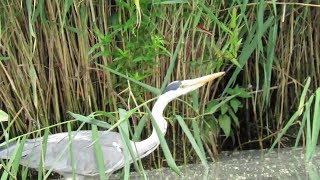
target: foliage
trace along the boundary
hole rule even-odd
[[[307,157],[311,158],[318,140],[319,126],[319,72],[319,5],[308,3],[265,1],[186,1],[182,0],[154,1],[141,0],[135,1],[81,1],[77,0],[55,1],[0,1],[0,108],[9,114],[9,122],[1,122],[0,141],[6,144],[15,140],[22,146],[26,136],[32,138],[51,133],[84,129],[94,127],[115,129],[125,121],[129,121],[129,131],[138,130],[130,135],[136,139],[148,137],[151,130],[151,124],[145,113],[151,104],[145,106],[144,102],[159,94],[170,81],[198,77],[217,71],[226,71],[226,76],[192,94],[172,103],[165,114],[170,125],[166,137],[169,141],[162,140],[163,149],[159,148],[152,154],[150,161],[141,160],[150,167],[157,168],[167,165],[166,157],[183,160],[180,164],[196,163],[200,161],[206,165],[205,157],[217,158],[220,150],[257,148],[282,147],[293,145],[307,145]],[[27,178],[30,173],[25,168],[21,173],[17,173],[17,162],[9,161],[0,165],[4,178],[17,175]],[[119,118],[118,108],[124,108],[128,111],[125,118]],[[39,177],[48,177],[51,171],[42,173]],[[15,152],[14,159],[20,152],[19,147]],[[310,76],[309,84],[303,82]],[[185,121],[177,120],[180,115]],[[68,120],[71,116],[77,120]],[[173,159],[170,164],[175,167]],[[284,136],[293,138],[286,140]]]

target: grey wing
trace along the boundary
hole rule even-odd
[[[91,131],[79,131],[74,137],[72,141],[75,173],[81,175],[92,176],[99,175],[96,157],[91,138]],[[53,169],[53,171],[63,174],[67,174],[72,172],[72,162],[70,153],[68,133],[58,133],[60,134],[49,135],[47,145],[47,147],[44,164],[45,169]],[[122,167],[124,162],[123,145],[120,134],[113,132],[108,132],[108,133],[101,131],[99,134],[99,140],[104,158],[104,162],[107,173],[112,172]],[[22,164],[37,169],[41,160],[42,138],[36,138],[38,139],[28,140],[24,148],[22,160]],[[73,132],[74,135],[77,132]]]

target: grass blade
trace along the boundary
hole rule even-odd
[[[286,124],[285,127],[281,129],[281,131],[278,135],[276,139],[270,148],[268,152],[271,152],[277,143],[279,143],[279,142],[281,138],[286,132],[293,123],[301,114],[303,110],[304,104],[300,103],[300,105],[298,109],[292,116]],[[309,87],[310,79],[308,79],[304,88],[303,92],[300,98],[300,102],[305,102],[306,94],[306,92]]]
[[[0,123],[3,122],[8,121],[9,118],[8,114],[1,110],[0,111]]]
[[[121,123],[118,128],[122,138],[125,143],[127,148],[124,148],[124,153],[125,159],[124,157],[125,162],[124,167],[124,179],[129,179],[130,169],[130,160],[129,156],[130,156],[129,152],[128,147],[130,148],[131,146],[130,142],[125,140],[125,139],[129,140],[129,126],[128,121],[125,121]],[[121,118],[124,118],[126,115],[126,110],[120,108],[118,109],[119,113],[119,117]],[[132,159],[134,159],[133,157]]]
[[[131,139],[135,142],[140,140],[141,134],[147,121],[148,114],[147,116],[147,114],[143,116],[140,120],[136,129],[135,130],[133,137],[133,139]]]
[[[74,153],[73,142],[72,131],[71,124],[69,121],[67,124],[68,133],[69,145],[69,151],[71,160],[72,170],[72,177],[74,180],[76,179],[75,176],[75,166]]]
[[[47,128],[44,133],[43,139],[41,145],[42,146],[41,153],[41,158],[38,168],[38,180],[44,179],[42,178],[45,173],[45,170],[43,165],[44,165],[47,147],[48,137],[49,132],[49,128]]]
[[[103,121],[97,120],[93,118],[89,115],[90,116],[85,116],[78,114],[70,112],[68,113],[74,118],[80,121],[94,125],[104,128],[108,129],[112,126],[111,125]]]
[[[161,91],[162,92],[165,88],[168,83],[169,79],[172,74],[174,67],[176,63],[177,58],[180,51],[181,45],[183,41],[184,39],[185,41],[185,36],[184,38],[185,33],[187,30],[188,25],[190,21],[190,15],[189,17],[185,23],[180,36],[174,53],[172,56],[172,58],[170,60],[170,64],[167,71],[164,79],[162,84]]]
[[[314,97],[314,95],[312,95],[309,99],[306,104],[306,106],[303,116],[301,123],[301,125],[296,139],[295,146],[296,147],[298,147],[298,143],[299,143],[302,133],[305,128],[306,123],[307,119],[307,117],[310,117],[310,110]],[[307,139],[307,143],[309,141],[312,139],[308,140]],[[308,128],[306,128],[307,130],[308,133]],[[308,150],[308,145],[307,148]]]
[[[198,124],[193,118],[192,120],[192,124],[194,137],[203,155],[205,155],[205,151],[203,145],[200,134],[200,129]]]
[[[91,125],[92,129],[92,138],[94,150],[98,167],[99,171],[100,179],[107,179],[105,172],[106,170],[104,163],[104,158],[100,143],[98,133],[98,129],[96,125]]]
[[[316,151],[319,136],[320,126],[320,113],[319,115],[320,107],[320,89],[319,87],[316,91],[315,96],[313,116],[312,131],[311,142],[310,146],[309,151],[306,152],[306,159],[309,160],[310,160],[312,156]]]
[[[138,157],[136,155],[133,150],[130,139],[129,138],[129,129],[128,118],[127,114],[130,113],[125,110],[120,108],[119,107],[119,111],[120,119],[124,119],[126,121],[121,121],[123,122],[119,124],[118,128],[121,135],[122,139],[125,144],[124,148],[125,150],[125,155],[125,178],[123,179],[127,179],[129,178],[130,168],[130,159],[129,155],[130,155],[136,170],[141,173],[142,173],[143,176],[146,177],[142,164],[141,159]],[[140,165],[140,169],[137,162],[138,161]]]
[[[181,175],[181,171],[180,170],[176,164],[170,151],[163,134],[162,133],[160,129],[155,121],[155,120],[151,113],[150,109],[146,106],[147,111],[151,116],[152,124],[155,129],[160,141],[160,145],[163,151],[168,164],[170,168],[178,174]]]
[[[154,94],[156,95],[160,95],[161,93],[161,91],[157,88],[153,87],[149,85],[136,80],[127,76],[112,69],[106,66],[99,64],[96,65],[99,66],[117,75],[122,77],[135,83],[148,90]]]
[[[241,71],[243,67],[247,62],[256,48],[257,48],[258,42],[261,38],[262,37],[254,36],[254,34],[249,34],[244,44],[244,46],[242,52],[239,56],[239,61],[238,61],[241,67],[242,68],[237,67],[235,71],[233,72],[232,76],[225,87],[225,88],[222,94],[224,95],[226,92],[231,86],[235,81],[238,75]],[[267,29],[271,26],[273,21],[273,16],[269,17],[263,25],[263,27],[260,35],[263,35]],[[257,26],[257,22],[256,22],[251,32],[252,33],[254,33],[256,30]]]
[[[202,163],[205,167],[208,167],[208,165],[205,155],[201,150],[197,143],[196,142],[196,141],[192,135],[188,127],[181,116],[177,115],[175,116],[179,123],[182,129],[186,135],[195,151],[199,157]]]
[[[270,40],[268,41],[267,50],[267,56],[266,61],[264,64],[264,79],[265,79],[263,87],[263,101],[266,106],[269,102],[270,90],[271,79],[272,71],[273,60],[275,59],[275,49],[277,37],[277,30],[278,26],[276,22],[273,27],[274,28],[270,28],[269,35],[270,33]]]

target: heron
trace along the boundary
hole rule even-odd
[[[48,170],[51,169],[55,172],[61,175],[66,179],[72,179],[74,173],[76,179],[99,179],[99,172],[94,149],[92,145],[92,133],[88,130],[81,130],[79,131],[72,131],[73,138],[71,139],[74,150],[73,159],[74,167],[72,167],[71,152],[67,150],[63,152],[62,150],[69,145],[69,136],[68,132],[65,132],[49,135],[47,141],[47,147],[43,164],[44,169]],[[218,72],[198,78],[172,82],[167,86],[154,104],[151,113],[156,123],[163,134],[165,134],[167,130],[167,122],[163,115],[164,110],[168,103],[180,96],[195,90],[206,84],[206,83],[224,75],[224,72]],[[125,162],[124,146],[126,145],[119,133],[113,132],[98,131],[99,142],[103,153],[105,167],[107,176],[124,166]],[[22,155],[20,164],[27,167],[37,169],[41,160],[43,136],[33,139],[27,139],[23,147]],[[129,141],[138,158],[143,158],[155,150],[159,146],[160,142],[154,126],[151,134],[147,139],[137,142]],[[13,143],[0,150],[0,159],[9,159],[17,147],[17,144]],[[130,156],[130,164],[133,160]]]

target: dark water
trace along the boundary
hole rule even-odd
[[[284,149],[276,150],[267,155],[265,151],[253,150],[237,152],[222,152],[219,162],[211,163],[208,169],[201,165],[189,165],[186,167],[181,167],[182,176],[177,175],[169,169],[166,168],[152,171],[146,171],[147,178],[152,180],[153,179],[195,179],[193,180],[204,179],[253,179],[305,179],[320,180],[320,154],[318,150],[310,162],[305,162],[304,151],[302,148],[295,149],[291,148],[286,148]],[[141,179],[141,177],[136,173],[132,173],[129,179]],[[120,177],[113,175],[111,179],[116,179]]]

